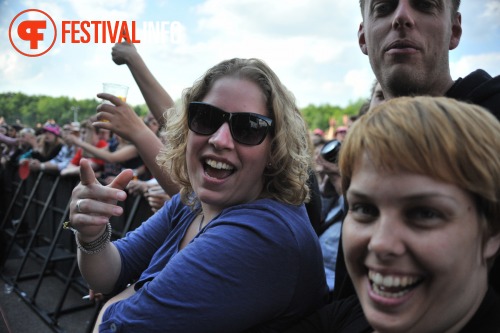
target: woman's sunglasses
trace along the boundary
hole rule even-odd
[[[273,127],[273,120],[267,117],[254,113],[240,112],[230,113],[209,104],[201,102],[190,102],[188,110],[188,126],[191,131],[201,135],[211,135],[217,131],[225,122],[228,122],[232,138],[239,143],[246,145],[258,145],[262,143],[268,133]]]

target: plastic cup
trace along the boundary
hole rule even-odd
[[[123,101],[126,102],[129,87],[124,85],[112,83],[103,83],[103,92],[106,93],[113,95],[119,98]],[[112,103],[106,100],[103,100],[103,103],[112,104]]]
[[[20,179],[24,180],[28,178],[30,173],[29,160],[27,159],[25,159],[21,161],[19,166],[18,171]]]

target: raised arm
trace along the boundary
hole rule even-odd
[[[171,180],[170,176],[161,169],[156,162],[156,157],[163,146],[161,141],[134,112],[131,107],[117,97],[107,94],[97,94],[99,98],[108,100],[115,105],[105,104],[98,105],[97,121],[92,125],[111,130],[123,138],[135,145],[144,163],[165,191],[165,192],[171,196],[175,195],[179,191],[179,187]]]
[[[174,102],[168,93],[160,84],[153,75],[138,52],[135,46],[130,43],[124,42],[122,43],[117,43],[112,49],[112,60],[119,65],[126,64],[135,80],[144,98],[149,109],[158,121],[160,125],[164,125],[163,113],[174,105]]]
[[[16,138],[12,138],[4,134],[0,133],[0,143],[3,143],[7,145],[12,146],[18,143],[18,139]]]
[[[98,148],[93,145],[86,142],[78,138],[72,138],[74,144],[79,147],[91,154],[95,157],[107,161],[105,162],[117,163],[124,162],[128,160],[138,156],[139,154],[136,147],[132,144],[126,146],[119,150],[112,152],[109,151],[107,147],[103,148]]]

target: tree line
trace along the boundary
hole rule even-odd
[[[38,124],[44,124],[48,119],[53,119],[59,124],[68,123],[74,121],[81,121],[95,114],[96,108],[101,102],[96,99],[76,99],[63,96],[59,97],[55,97],[42,95],[28,95],[18,92],[9,92],[7,93],[0,93],[0,117],[3,117],[8,124],[20,123],[27,126],[34,127]],[[365,99],[359,99],[344,107],[327,104],[317,106],[312,104],[300,109],[303,115],[311,129],[320,128],[324,130],[328,128],[330,118],[334,118],[337,124],[343,124],[345,118],[357,114]],[[140,116],[145,116],[148,111],[146,104],[132,106],[135,112]]]

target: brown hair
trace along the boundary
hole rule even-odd
[[[500,233],[500,153],[500,123],[491,113],[479,106],[466,103],[443,97],[403,97],[390,100],[376,107],[354,123],[343,143],[339,164],[342,177],[342,187],[344,193],[348,190],[355,165],[364,152],[369,154],[371,160],[376,166],[389,171],[400,170],[427,175],[441,181],[453,184],[470,193],[475,199],[483,230],[483,239]]]

